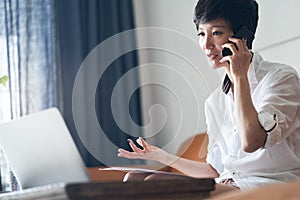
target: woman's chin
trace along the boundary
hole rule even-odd
[[[218,69],[226,67],[226,65],[219,65],[217,66],[216,66],[212,69]]]
[[[212,69],[219,69],[226,66],[224,65],[226,64],[219,63],[215,64],[217,63],[211,62],[211,65]]]
[[[218,69],[228,66],[226,64],[228,63],[220,63],[218,59],[213,59],[215,60],[208,60],[209,66],[213,69]]]

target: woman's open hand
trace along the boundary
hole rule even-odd
[[[162,158],[166,152],[158,147],[149,144],[141,137],[137,139],[137,142],[142,148],[137,147],[131,139],[128,139],[129,144],[133,152],[128,151],[121,148],[118,151],[118,156],[130,159],[137,159],[152,160],[160,162]]]

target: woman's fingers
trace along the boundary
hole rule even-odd
[[[245,53],[247,51],[249,51],[249,49],[247,45],[247,40],[245,39],[241,40],[243,41],[244,45],[243,45]]]
[[[150,151],[150,146],[144,139],[140,137],[139,140],[141,144],[140,144],[144,149],[147,153],[148,152]]]
[[[119,149],[118,150],[118,157],[122,157],[130,159],[133,159],[140,158],[136,152],[130,152],[121,148]]]
[[[132,149],[134,152],[140,153],[143,151],[141,149],[137,147],[131,139],[128,139],[129,144]]]
[[[236,53],[238,50],[235,45],[234,43],[228,43],[230,42],[224,44],[223,43],[222,48],[229,48],[232,53],[235,54],[236,54]]]
[[[137,147],[131,139],[128,139],[129,144],[133,152],[128,151],[121,148],[118,151],[118,156],[121,157],[132,159],[143,159],[158,160],[161,156],[163,151],[159,148],[151,145],[147,143],[144,139],[140,137],[140,138],[137,139],[137,143],[144,149]]]
[[[149,152],[150,150],[150,145],[141,137],[140,137],[136,140],[138,144],[142,147],[143,147],[144,152]]]
[[[144,146],[143,145],[141,141],[141,137],[140,137],[136,139],[136,141],[140,146]]]
[[[229,40],[230,41],[234,43],[237,51],[242,51],[240,52],[247,51],[248,51],[247,43],[246,39],[242,38],[244,39],[241,39],[230,37]]]

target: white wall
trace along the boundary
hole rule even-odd
[[[257,34],[254,45],[254,49],[260,52],[265,59],[271,61],[285,63],[290,65],[296,68],[299,74],[300,72],[300,65],[298,59],[299,54],[300,50],[300,29],[299,22],[300,14],[299,10],[300,6],[300,0],[286,0],[282,1],[266,0],[257,0],[260,6],[260,17],[258,29]]]
[[[144,134],[148,141],[161,147],[172,153],[175,153],[180,143],[189,136],[199,132],[205,131],[204,104],[205,100],[212,90],[220,84],[222,77],[222,72],[211,70],[198,44],[195,27],[192,20],[193,10],[197,0],[134,0],[136,23],[136,27],[155,27],[138,35],[138,44],[151,44],[155,43],[163,46],[165,48],[144,48],[139,51],[141,64],[148,64],[141,71],[141,80],[149,83],[149,80],[155,80],[153,82],[162,84],[150,84],[146,85],[142,88],[143,110],[145,123],[150,124],[151,128]],[[297,61],[297,53],[300,52],[299,38],[300,28],[297,21],[299,17],[298,10],[300,7],[300,1],[296,0],[275,1],[273,0],[258,0],[260,7],[260,19],[256,39],[254,45],[254,50],[260,50],[261,54],[267,59],[279,62],[283,62],[295,66],[299,72],[300,67]],[[150,107],[158,104],[162,106],[155,109],[151,110]],[[161,129],[161,123],[166,116],[166,123]],[[153,110],[151,122],[148,112]],[[273,46],[278,43],[281,45]],[[163,68],[167,70],[160,70]],[[186,62],[187,59],[190,63]]]

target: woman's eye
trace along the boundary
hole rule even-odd
[[[204,33],[202,32],[200,32],[196,35],[200,36],[204,36]]]
[[[214,30],[213,35],[222,35],[223,33],[219,31],[215,31]]]

